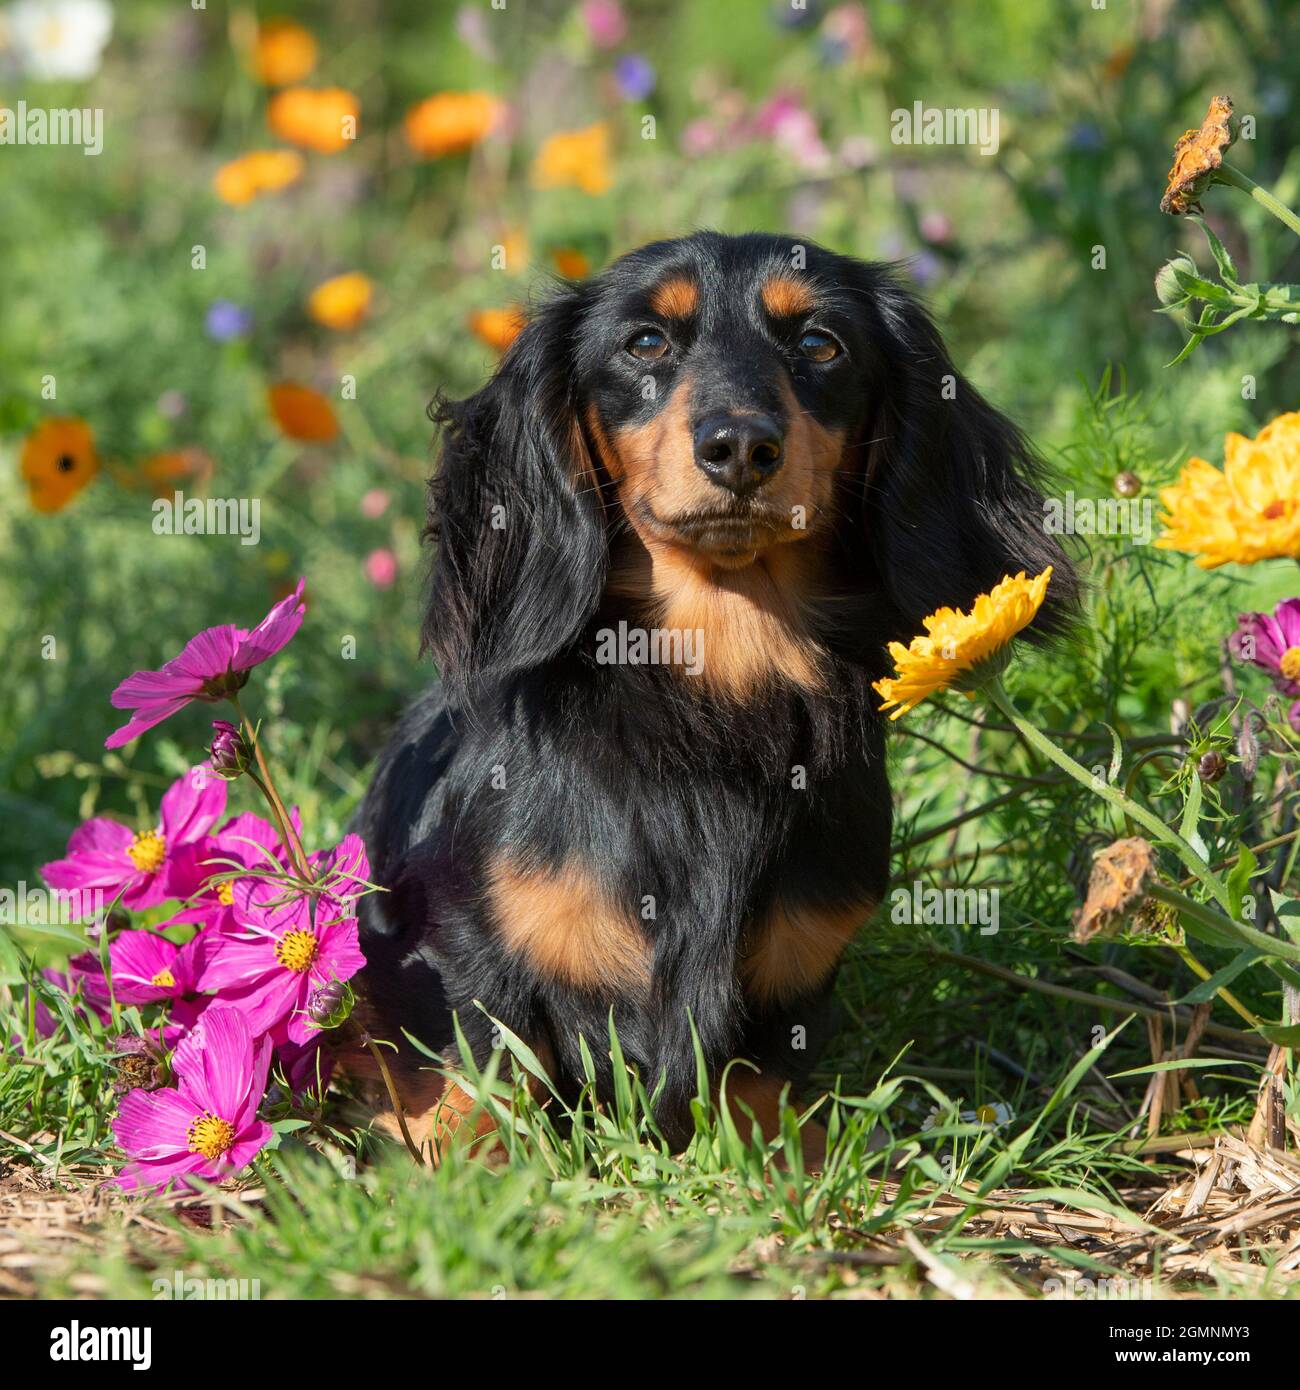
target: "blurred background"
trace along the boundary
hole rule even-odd
[[[896,260],[933,308],[964,371],[1023,424],[1061,471],[1097,493],[1128,467],[1149,486],[1168,479],[1188,452],[1219,459],[1224,429],[1252,429],[1300,400],[1290,330],[1270,326],[1211,339],[1189,363],[1165,370],[1183,342],[1174,322],[1154,315],[1154,272],[1180,247],[1208,262],[1197,230],[1157,211],[1174,141],[1222,90],[1256,120],[1235,161],[1288,202],[1300,193],[1291,87],[1300,39],[1300,7],[1284,0],[1020,0],[773,4],[766,0],[439,0],[190,7],[171,0],[23,0],[0,10],[0,106],[102,109],[103,149],[0,144],[0,641],[5,661],[0,723],[0,882],[29,881],[92,810],[139,815],[206,740],[208,711],[197,706],[118,756],[101,747],[119,720],[107,697],[122,676],[172,657],[191,633],[219,621],[251,626],[303,574],[310,607],[304,635],[255,682],[253,709],[265,716],[289,709],[274,736],[318,843],[337,833],[364,785],[365,769],[405,699],[433,674],[417,655],[424,482],[434,459],[426,406],[437,389],[466,394],[489,374],[523,306],[561,276],[584,277],[639,243],[700,228],[786,230],[865,258]],[[1206,212],[1249,278],[1298,279],[1289,234],[1239,196],[1214,194]],[[999,150],[892,143],[891,112],[916,104],[997,109]],[[153,499],[184,494],[260,500],[260,538],[154,534]],[[1142,426],[1118,442],[1097,425],[1112,400]],[[1178,677],[1164,664],[1150,678],[1154,712]],[[1139,685],[1143,650],[1165,640],[1149,629],[1132,642]],[[1213,622],[1230,624],[1234,600],[1221,599]]]

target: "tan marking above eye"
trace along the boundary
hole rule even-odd
[[[649,304],[655,313],[669,319],[689,317],[698,307],[700,294],[698,285],[686,276],[676,274],[657,285],[650,294]]]
[[[815,302],[812,291],[806,283],[792,277],[778,275],[770,278],[763,284],[760,294],[763,305],[769,313],[778,318],[789,318],[810,312]]]
[[[643,992],[650,981],[652,951],[631,910],[618,905],[584,866],[573,862],[537,870],[524,869],[503,857],[489,871],[488,894],[496,927],[508,949],[523,955],[543,976],[574,986],[602,992]]]

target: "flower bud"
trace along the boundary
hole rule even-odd
[[[1197,774],[1203,783],[1217,783],[1224,775],[1227,770],[1227,762],[1223,755],[1216,750],[1209,750],[1200,757],[1197,766]]]
[[[1114,489],[1121,497],[1130,498],[1137,496],[1142,488],[1141,479],[1133,472],[1127,470],[1118,474],[1114,481]]]
[[[209,751],[213,773],[225,780],[235,780],[248,768],[251,758],[251,753],[238,728],[228,721],[216,719],[213,723],[214,735]]]
[[[355,1000],[353,992],[346,982],[334,980],[328,982],[314,990],[308,998],[307,1013],[312,1022],[322,1029],[337,1028],[350,1016]]]
[[[1196,275],[1198,271],[1196,264],[1190,257],[1181,254],[1176,256],[1162,266],[1155,277],[1155,287],[1156,295],[1161,304],[1168,308],[1185,305],[1190,297],[1189,292],[1179,284],[1176,272],[1180,271],[1189,275]]]

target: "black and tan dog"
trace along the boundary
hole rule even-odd
[[[655,1119],[671,1142],[685,1139],[696,1081],[692,1020],[714,1080],[731,1057],[751,1059],[729,1088],[770,1129],[782,1085],[804,1081],[824,1039],[837,962],[887,886],[891,819],[882,723],[869,682],[887,671],[886,642],[909,639],[934,608],[966,604],[1008,573],[1056,568],[1039,633],[1061,625],[1075,597],[1070,564],[1043,528],[1032,457],[1021,434],[958,374],[927,315],[886,270],[781,236],[699,234],[638,249],[592,280],[562,289],[530,321],[488,384],[466,401],[442,403],[443,455],[430,491],[430,530],[436,541],[424,634],[442,679],[409,713],[383,757],[360,820],[378,881],[392,891],[365,899],[366,1018],[375,1034],[400,1041],[402,1028],[445,1052],[453,1008],[482,1063],[493,1032],[476,999],[545,1058],[562,1092],[577,1093],[580,1036],[604,1059],[611,1008],[624,1051],[651,1089],[663,1082]],[[468,1104],[402,1049],[396,1084],[419,1135],[438,1135]]]

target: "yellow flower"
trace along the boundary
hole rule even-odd
[[[930,696],[956,684],[960,689],[969,684],[964,675],[996,655],[1019,632],[1030,623],[1042,605],[1053,568],[1049,565],[1042,573],[1028,580],[1023,571],[998,583],[990,593],[978,595],[970,613],[946,607],[923,619],[926,634],[914,637],[907,648],[894,641],[888,646],[896,668],[896,675],[872,684],[884,701],[880,710],[898,706],[889,718],[896,719]]]
[[[20,458],[20,473],[27,486],[32,506],[37,512],[52,513],[61,510],[92,480],[100,468],[91,429],[85,421],[70,417],[46,420],[25,441]]]
[[[340,152],[356,138],[359,102],[351,92],[341,88],[314,89],[295,87],[280,92],[270,100],[267,110],[268,125],[277,137],[290,143],[325,154]]]
[[[438,93],[417,104],[407,112],[404,122],[404,133],[408,144],[418,155],[435,158],[466,151],[484,139],[500,121],[504,108],[497,98],[485,91]]]
[[[213,178],[216,193],[226,202],[233,205],[245,205],[262,194],[277,191],[297,181],[302,175],[304,167],[303,157],[295,151],[274,150],[250,152],[222,166]]]
[[[1300,560],[1300,411],[1279,415],[1253,440],[1231,432],[1225,438],[1223,471],[1199,458],[1190,459],[1177,482],[1159,493],[1167,512],[1160,517],[1167,530],[1155,541],[1158,547],[1194,554],[1199,567],[1210,569],[1231,562],[1244,564],[1280,556]]]
[[[307,304],[308,313],[317,322],[332,329],[344,331],[357,327],[369,310],[373,294],[373,286],[368,277],[359,272],[350,272],[332,278],[317,286],[310,294]]]
[[[498,308],[476,311],[470,314],[468,321],[471,331],[488,346],[500,352],[507,350],[524,326],[526,321],[521,306],[515,305],[504,308]]]
[[[252,56],[253,72],[264,85],[279,87],[299,82],[313,71],[317,58],[317,45],[311,33],[301,25],[287,19],[275,19],[259,26]]]
[[[532,183],[539,188],[572,186],[592,195],[606,194],[612,185],[609,145],[609,131],[606,123],[598,122],[581,130],[557,132],[544,141],[534,161],[531,172]]]
[[[270,408],[280,430],[289,438],[307,442],[324,442],[333,439],[338,431],[337,418],[328,400],[316,391],[296,383],[283,382],[270,386],[268,394]]]

